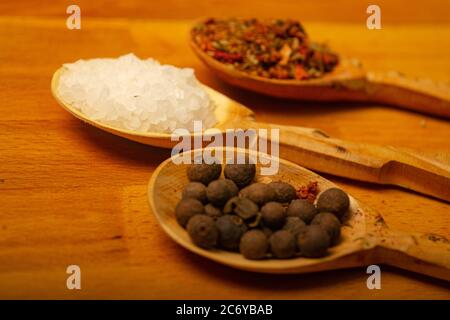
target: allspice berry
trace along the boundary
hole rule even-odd
[[[296,239],[292,233],[288,231],[284,230],[279,230],[272,234],[269,240],[270,250],[274,257],[283,259],[290,258],[294,256],[296,251]]]
[[[208,185],[210,182],[219,178],[222,170],[221,164],[210,164],[202,163],[200,164],[192,164],[188,166],[187,171],[187,175],[190,181],[200,182],[204,184],[204,185]]]
[[[264,225],[272,229],[280,229],[285,224],[286,220],[285,209],[280,203],[276,202],[267,202],[261,209],[262,220]]]
[[[268,184],[275,192],[275,197],[274,201],[276,201],[282,203],[289,203],[293,200],[297,198],[296,191],[294,187],[288,183],[279,181],[275,182],[272,182]]]
[[[239,193],[240,197],[248,198],[259,206],[263,205],[268,202],[275,200],[275,191],[270,187],[266,184],[260,183],[254,183],[242,189]]]
[[[294,216],[298,217],[303,220],[306,224],[309,224],[317,213],[317,209],[316,208],[313,204],[308,201],[304,199],[297,199],[292,201],[288,207],[287,211],[287,215],[290,216]]]
[[[210,218],[216,219],[223,215],[221,210],[213,205],[209,203],[204,206],[204,210],[206,215],[212,217]]]
[[[223,179],[227,185],[230,193],[230,197],[232,197],[237,196],[239,192],[239,188],[237,186],[232,180],[228,179]]]
[[[330,238],[327,233],[323,228],[318,225],[311,225],[307,227],[306,231],[299,234],[297,238],[297,245],[302,255],[306,257],[315,258],[322,257],[327,254],[327,250],[330,244]]]
[[[210,249],[217,245],[219,233],[214,221],[211,217],[202,214],[193,216],[189,221],[187,225],[187,231],[193,243],[201,247],[206,249]]]
[[[237,188],[231,180],[221,179],[219,180],[215,180],[208,184],[208,186],[206,189],[206,194],[209,202],[218,207],[222,207],[229,199],[237,194]]]
[[[269,248],[269,243],[267,238],[263,231],[257,229],[253,229],[248,231],[241,237],[240,244],[239,248],[241,253],[245,258],[250,259],[260,259],[265,258]]]
[[[247,231],[247,227],[244,222],[241,218],[235,215],[223,215],[217,219],[216,224],[219,231],[219,244],[223,249],[234,251],[238,249],[241,237]]]
[[[240,189],[250,184],[254,179],[256,171],[256,167],[255,164],[226,164],[224,170],[224,177],[233,180]]]
[[[206,186],[203,184],[199,182],[189,182],[185,187],[182,193],[182,197],[183,199],[190,198],[196,199],[203,203],[207,202],[206,190]]]
[[[317,208],[319,212],[328,212],[332,213],[336,215],[341,221],[349,207],[350,203],[349,197],[345,192],[340,189],[336,188],[330,188],[321,193],[317,201]]]
[[[255,219],[259,211],[259,207],[253,202],[250,199],[238,197],[236,196],[227,201],[225,205],[223,210],[225,214],[235,214],[242,218],[243,220],[248,221]]]
[[[339,239],[341,232],[341,224],[339,220],[334,214],[326,212],[324,212],[316,215],[313,220],[312,219],[311,225],[318,225],[322,227],[328,234],[330,238],[331,244],[336,244]]]
[[[300,233],[305,231],[307,226],[306,225],[303,220],[295,216],[289,216],[286,218],[286,222],[284,225],[282,229],[291,232],[296,238]]]
[[[186,198],[188,199],[182,199],[177,205],[175,209],[175,215],[178,222],[182,227],[186,227],[187,224],[191,217],[205,213],[203,205],[199,200],[191,198]]]

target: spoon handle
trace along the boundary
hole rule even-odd
[[[341,140],[328,137],[319,130],[290,126],[250,122],[243,124],[250,128],[279,129],[279,153],[280,157],[287,159],[310,169],[352,179],[377,183],[396,185],[438,198],[450,201],[450,166],[440,162],[387,146],[372,145]],[[276,140],[268,133],[268,140]]]
[[[450,87],[447,83],[434,81],[427,79],[417,79],[407,77],[397,72],[390,72],[382,73],[368,72],[366,76],[367,83],[364,89],[367,95],[368,100],[398,106],[403,108],[434,115],[446,118],[450,118]]]
[[[450,281],[450,241],[446,238],[442,236],[434,234],[414,234],[408,235],[395,231],[389,231],[385,237],[382,237],[376,250],[377,261],[386,264],[398,267],[407,270],[420,273]]]

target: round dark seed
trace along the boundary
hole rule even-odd
[[[203,214],[205,213],[203,205],[199,200],[191,198],[186,198],[188,199],[182,199],[177,205],[175,209],[175,215],[178,222],[182,227],[186,227],[187,224],[191,217],[195,215]]]
[[[266,184],[260,183],[254,183],[250,185],[241,190],[239,194],[242,197],[247,198],[254,202],[255,203],[260,206],[265,204],[266,203],[274,200],[275,196],[275,191],[270,187]]]
[[[259,211],[259,207],[253,202],[250,199],[238,197],[233,197],[225,204],[224,211],[225,214],[235,214],[247,221],[254,219],[257,215]]]
[[[244,222],[241,218],[235,215],[224,215],[217,219],[216,225],[219,231],[219,244],[223,249],[234,251],[238,249],[241,237],[247,231],[247,227]]]
[[[317,203],[317,209],[321,212],[329,212],[335,214],[341,221],[349,207],[350,201],[348,195],[343,191],[337,188],[330,188],[320,194]]]
[[[316,208],[313,204],[306,200],[302,199],[296,199],[298,200],[293,200],[288,207],[287,211],[287,215],[290,216],[294,216],[298,217],[303,220],[307,224],[311,222],[314,217],[317,213],[317,209]]]
[[[239,189],[233,181],[229,179],[224,179],[225,182],[228,187],[230,193],[230,197],[233,197],[238,195],[239,191]]]
[[[233,180],[238,187],[242,188],[246,186],[252,182],[255,176],[256,168],[255,164],[226,164],[224,170],[224,176],[229,179]]]
[[[207,202],[206,191],[206,186],[199,182],[189,182],[185,187],[183,191],[182,196],[183,199],[190,198],[196,199],[202,202],[202,203],[206,203]]]
[[[281,182],[272,182],[268,184],[275,192],[275,201],[283,203],[288,203],[295,199],[297,197],[295,188],[291,185],[289,183]]]
[[[218,208],[217,208],[213,205],[209,203],[204,206],[204,210],[206,215],[212,217],[210,218],[216,219],[222,216],[222,211]]]
[[[221,173],[222,168],[221,164],[210,164],[203,163],[199,164],[192,164],[188,166],[187,171],[187,175],[190,181],[200,182],[204,184],[204,185],[208,185],[210,182],[219,178]]]
[[[189,221],[187,225],[187,231],[193,243],[200,247],[207,249],[212,248],[217,245],[219,233],[214,221],[212,218],[203,214],[204,215],[196,215],[192,217]]]
[[[250,259],[261,259],[265,257],[267,253],[269,246],[268,238],[266,236],[263,231],[257,229],[253,229],[248,231],[241,237],[240,244],[239,248],[241,253],[245,258]]]
[[[324,212],[316,215],[313,220],[312,219],[311,225],[318,225],[322,227],[328,234],[330,238],[331,244],[336,244],[339,239],[341,232],[341,224],[339,220],[334,214],[326,212]]]
[[[294,236],[291,232],[284,230],[279,230],[272,234],[269,240],[270,245],[270,249],[272,253],[276,258],[280,258],[284,259],[286,258],[290,258],[295,255],[296,249],[296,241]]]
[[[297,238],[297,244],[300,251],[305,257],[317,258],[326,255],[328,248],[330,244],[330,239],[327,233],[323,228],[318,225],[311,225],[307,227],[306,231],[299,234]]]
[[[291,216],[286,217],[286,222],[284,226],[283,225],[283,230],[284,230],[291,232],[296,238],[300,233],[305,231],[307,226],[306,225],[303,220],[297,217]]]
[[[271,238],[269,237],[273,234],[273,230],[267,227],[263,226],[262,225],[261,231],[265,234],[267,238]]]
[[[222,207],[233,195],[232,196],[232,191],[229,183],[222,179],[220,180],[215,180],[210,183],[206,189],[206,194],[209,201],[210,202],[214,205],[218,207]]]
[[[277,229],[282,228],[286,221],[285,209],[280,203],[276,202],[267,202],[261,209],[262,218],[264,225],[272,229]]]

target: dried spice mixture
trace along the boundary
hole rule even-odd
[[[192,31],[192,38],[198,47],[216,60],[232,66],[238,70],[260,77],[278,79],[291,79],[302,80],[320,77],[333,70],[340,58],[325,45],[316,43],[310,40],[300,22],[292,20],[224,19],[209,19],[196,25]]]

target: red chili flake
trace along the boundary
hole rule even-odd
[[[211,42],[207,42],[205,44],[204,42],[204,47],[205,49],[203,50],[208,51],[213,51],[215,50]]]
[[[250,42],[256,40],[255,37],[256,39],[254,31],[249,31],[243,34],[243,39]]]
[[[226,62],[235,62],[240,61],[242,60],[242,56],[240,54],[236,53],[230,53],[222,51],[216,50],[214,53],[213,57],[218,60],[220,60]]]
[[[296,65],[295,68],[295,79],[296,79],[300,80],[307,79],[309,75],[305,69],[304,69],[302,65]]]
[[[308,53],[308,48],[306,46],[302,46],[300,47],[299,47],[298,51],[301,56],[305,58],[307,57]]]
[[[276,66],[269,69],[269,73],[273,78],[284,79],[288,79],[289,77],[289,72],[284,68],[280,66]]]
[[[319,191],[318,187],[318,183],[317,181],[313,181],[308,183],[308,185],[300,187],[300,188],[297,192],[297,197],[301,199],[305,199],[312,203],[314,202]]]

